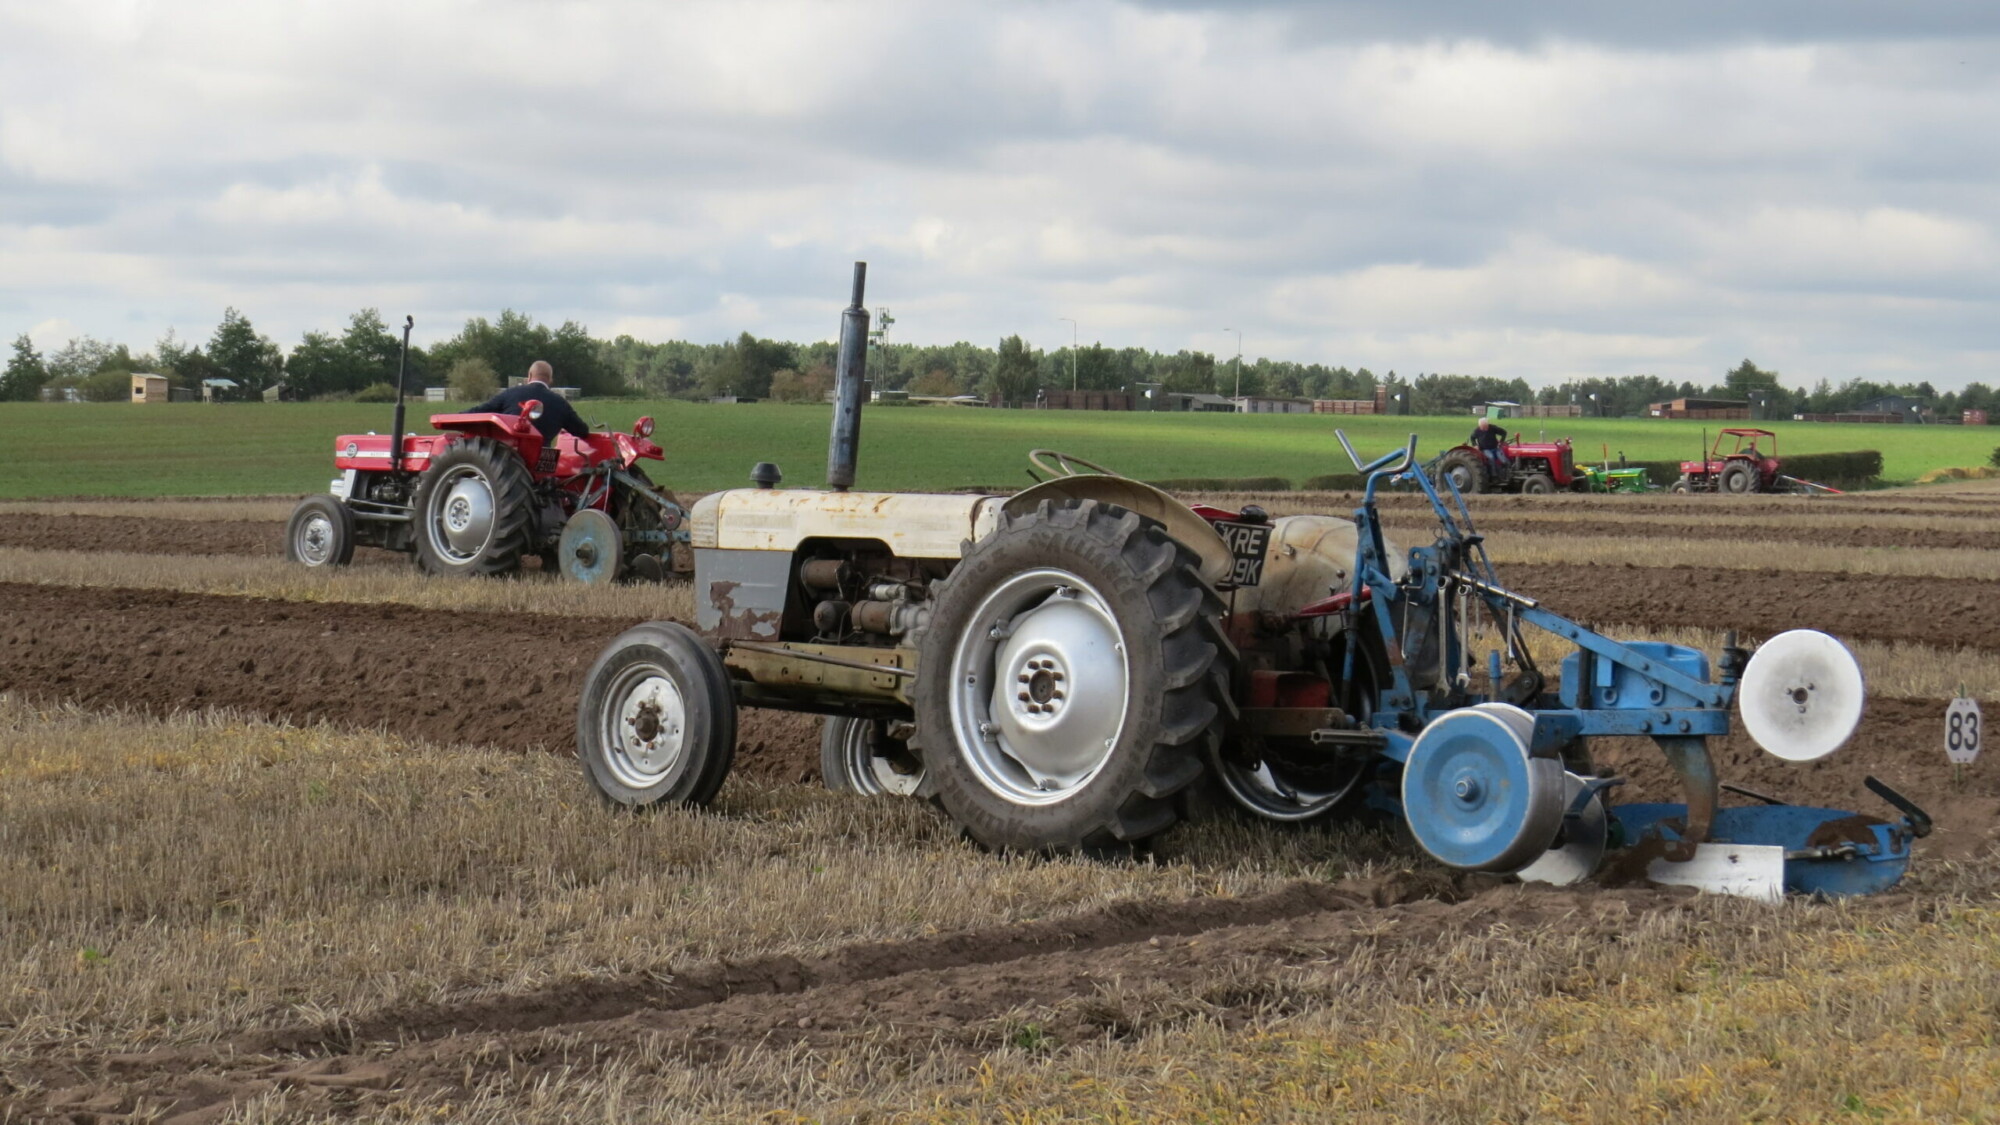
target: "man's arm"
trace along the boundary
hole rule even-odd
[[[579,438],[587,438],[591,432],[589,427],[570,403],[560,395],[551,392],[551,402],[545,402],[545,406],[551,407],[557,411],[561,431],[569,433]]]
[[[470,410],[471,413],[502,413],[507,411],[507,405],[503,398],[507,392],[503,389],[492,397]]]

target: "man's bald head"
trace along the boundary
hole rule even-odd
[[[526,376],[527,381],[547,384],[551,382],[553,371],[552,367],[547,361],[537,360],[531,364]]]

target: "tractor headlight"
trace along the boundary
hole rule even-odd
[[[655,420],[650,416],[642,416],[636,421],[633,432],[636,436],[648,439],[655,429]]]

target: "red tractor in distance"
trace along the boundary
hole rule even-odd
[[[1448,482],[1462,494],[1486,492],[1513,492],[1525,494],[1547,494],[1562,490],[1584,491],[1589,487],[1586,477],[1576,469],[1570,440],[1566,438],[1553,442],[1529,442],[1510,439],[1503,444],[1508,460],[1504,467],[1496,468],[1488,463],[1477,448],[1469,444],[1460,445],[1446,451],[1433,462],[1433,480],[1440,486]]]
[[[544,567],[588,584],[630,578],[659,580],[678,567],[673,548],[686,540],[685,513],[672,496],[656,488],[636,462],[643,459],[664,460],[660,447],[650,441],[654,419],[641,417],[631,433],[594,432],[584,439],[563,432],[550,444],[534,426],[542,405],[529,401],[518,414],[488,413],[436,414],[429,419],[438,434],[405,434],[398,449],[387,434],[344,435],[334,439],[336,476],[329,492],[302,500],[287,523],[286,558],[314,568],[347,565],[356,544],[411,553],[425,573],[452,576],[494,575],[517,571],[525,555],[540,555]],[[392,434],[403,429],[403,403],[398,395]]]
[[[1719,431],[1705,459],[1681,462],[1681,475],[1671,488],[1674,493],[1714,492],[1737,494],[1793,491],[1792,480],[1781,473],[1777,450],[1777,435],[1770,430],[1729,428]],[[1721,451],[1724,437],[1735,437],[1735,446],[1728,454]],[[1759,441],[1768,441],[1768,449],[1760,448]]]

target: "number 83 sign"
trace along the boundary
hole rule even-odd
[[[1945,746],[1948,757],[1956,765],[1970,764],[1978,755],[1982,746],[1983,730],[1981,711],[1976,700],[1961,697],[1952,700],[1946,709]]]

